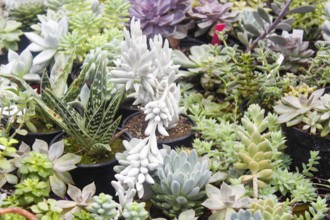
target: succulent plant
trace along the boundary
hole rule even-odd
[[[171,128],[175,126],[179,118],[180,108],[179,109],[180,93],[179,85],[178,87],[175,82],[177,76],[178,66],[173,64],[171,57],[172,50],[169,48],[169,44],[166,39],[164,43],[160,35],[156,36],[152,39],[149,40],[150,50],[148,48],[146,37],[142,33],[139,22],[133,19],[131,23],[131,31],[124,30],[125,41],[121,49],[121,55],[119,59],[115,61],[116,66],[110,73],[112,82],[125,85],[126,90],[134,89],[134,93],[129,96],[136,96],[136,99],[133,105],[140,104],[145,106],[147,114],[151,113],[153,108],[158,108],[161,102],[165,103],[168,112],[164,113],[168,115],[162,120],[154,114],[150,114],[148,117],[150,127],[146,131],[146,136],[152,131],[156,131],[156,129],[166,135],[163,131],[168,128]],[[165,129],[161,127],[165,125]],[[150,103],[148,107],[146,104]]]
[[[289,209],[285,209],[284,204],[280,203],[277,203],[270,199],[266,199],[268,200],[260,200],[252,205],[252,210],[257,211],[259,210],[261,213],[263,217],[263,219],[268,219],[272,220],[273,219],[283,220],[287,220],[291,219],[290,211]]]
[[[92,36],[98,34],[100,30],[101,24],[101,20],[99,16],[90,11],[81,11],[83,12],[73,14],[70,18],[69,22],[71,30],[75,30],[76,31],[80,34],[87,34],[88,36]]]
[[[233,5],[233,3],[229,2],[222,4],[218,2],[220,1],[214,0],[193,0],[192,3],[192,8],[189,12],[189,15],[193,18],[197,19],[197,25],[199,30],[195,32],[195,36],[199,36],[207,32],[214,24],[221,23],[225,23],[229,25],[236,20],[236,17],[238,13],[238,11],[229,12],[231,8]]]
[[[1,159],[3,160],[0,165],[0,187],[2,188],[5,184],[9,183],[10,184],[16,184],[18,183],[18,179],[16,175],[12,174],[12,172],[16,170],[16,168],[12,162],[13,161],[9,161],[6,159]]]
[[[279,149],[273,148],[273,140],[269,138],[271,137],[274,131],[266,131],[269,127],[268,115],[266,118],[264,115],[264,110],[257,105],[254,104],[249,106],[249,107],[243,118],[241,119],[242,125],[238,127],[238,135],[245,146],[244,150],[238,153],[240,160],[234,164],[234,167],[238,169],[248,170],[251,172],[240,177],[243,183],[252,181],[253,190],[253,194],[254,198],[258,198],[258,187],[262,188],[267,184],[264,182],[270,180],[272,177],[272,160],[276,160],[279,158],[274,158],[275,152],[282,148],[280,143],[280,149]],[[282,139],[278,139],[282,143]],[[274,149],[276,150],[274,153]]]
[[[80,161],[81,157],[71,153],[69,153],[62,155],[64,151],[64,142],[62,141],[57,142],[48,147],[48,144],[44,141],[36,139],[32,147],[32,152],[29,147],[23,144],[22,144],[19,149],[21,153],[25,153],[20,160],[15,163],[19,167],[18,171],[25,176],[30,177],[34,177],[44,181],[49,181],[52,190],[58,197],[64,198],[67,189],[66,184],[73,184],[73,181],[69,171],[76,168],[75,164],[76,164]]]
[[[96,189],[94,182],[90,183],[92,184],[87,185],[81,190],[73,185],[69,185],[67,193],[69,196],[73,201],[63,200],[59,200],[58,202],[58,206],[63,209],[66,209],[67,211],[64,215],[65,220],[66,219],[72,219],[74,214],[75,213],[79,212],[82,210],[87,208],[93,202],[93,198],[92,198],[95,193]]]
[[[117,214],[118,216],[118,212],[117,208],[119,207],[119,204],[112,200],[112,196],[102,193],[97,196],[95,196],[93,197],[93,201],[88,209],[91,213],[91,215],[94,219],[98,220],[109,219],[113,219]]]
[[[285,58],[283,62],[283,68],[292,72],[295,73],[299,70],[299,67],[304,66],[311,64],[311,58],[314,53],[313,49],[308,49],[309,43],[310,42],[304,41],[303,40],[303,30],[294,29],[291,35],[286,31],[282,31],[282,36],[286,41],[285,43],[275,42],[270,42],[269,47],[272,51],[279,53],[281,53],[284,57]]]
[[[42,33],[38,34],[34,32],[28,32],[24,34],[32,43],[28,47],[29,50],[33,52],[41,52],[33,60],[33,65],[41,65],[45,67],[55,55],[58,49],[59,42],[61,37],[66,35],[68,32],[68,21],[67,17],[63,17],[60,21],[49,20],[45,22],[41,21],[42,22],[41,27],[41,32]]]
[[[122,213],[122,218],[123,216],[125,220],[133,220],[137,219],[141,220],[145,220],[148,218],[149,214],[145,209],[145,203],[143,202],[139,203],[135,202],[130,203],[126,204]]]
[[[15,20],[21,23],[22,23],[22,25],[21,29],[24,31],[30,31],[31,29],[30,25],[32,24],[36,24],[38,21],[38,15],[45,14],[46,10],[46,8],[44,4],[40,1],[32,1],[25,3],[18,6],[10,9],[9,14],[10,19]]]
[[[54,111],[60,115],[65,124],[61,124],[62,128],[82,147],[86,153],[97,155],[102,155],[111,151],[111,147],[110,144],[120,120],[120,117],[114,118],[122,98],[123,94],[120,91],[108,100],[107,101],[106,80],[106,68],[107,62],[106,53],[101,50],[95,50],[87,58],[82,71],[79,76],[81,81],[82,88],[79,88],[71,94],[74,98],[78,96],[78,100],[73,101],[78,108],[83,110],[82,114],[71,105],[66,102],[67,97],[59,98],[54,95],[47,74],[43,74],[43,81],[48,87],[45,86],[42,90],[45,95],[44,101],[50,106],[54,106]],[[85,77],[88,79],[93,79],[91,85],[84,84]],[[73,89],[77,89],[76,85],[75,87],[68,90],[69,92]]]
[[[60,216],[63,210],[57,206],[57,201],[53,199],[48,199],[31,206],[31,209],[34,214],[35,213],[37,218],[41,220],[58,219],[60,219]]]
[[[131,7],[129,10],[131,17],[133,17],[140,20],[142,29],[144,34],[149,38],[159,34],[164,38],[169,37],[173,37],[179,39],[183,38],[187,35],[187,31],[185,27],[181,23],[186,17],[186,13],[190,8],[190,0],[175,0],[171,1],[161,0],[156,1],[152,0],[143,0],[142,2],[137,0],[130,0]]]
[[[19,30],[19,29],[22,24],[19,22],[12,20],[7,20],[2,17],[0,17],[0,37],[1,35],[0,42],[0,54],[2,54],[3,50],[6,49],[17,50],[18,48],[17,42],[19,41],[19,37],[23,34],[21,30]]]
[[[102,17],[102,22],[105,27],[112,28],[117,28],[122,29],[125,23],[129,21],[129,11],[130,5],[128,1],[124,0],[107,0],[103,2],[104,6]]]
[[[310,86],[305,83],[303,83],[296,86],[289,86],[289,87],[286,93],[283,94],[286,96],[293,96],[300,97],[298,96],[302,95],[306,97],[309,97],[311,93],[312,94],[316,89],[316,86]]]
[[[324,93],[324,89],[321,89],[314,91],[308,98],[304,96],[300,95],[300,97],[290,96],[282,97],[282,98],[279,102],[274,108],[275,112],[280,115],[278,119],[278,123],[286,123],[287,126],[291,126],[299,124],[302,120],[305,113],[308,112],[314,108],[318,103],[320,98],[323,94]]]
[[[49,196],[49,192],[50,192],[48,184],[46,182],[40,181],[37,179],[33,179],[27,178],[15,186],[16,189],[14,195],[18,203],[21,207],[26,207],[32,204],[35,204],[42,201],[43,199],[44,198]]]
[[[195,150],[192,150],[188,155],[184,150],[178,153],[173,150],[164,157],[164,164],[157,169],[155,183],[151,186],[154,193],[152,200],[152,203],[157,207],[163,210],[164,214],[172,218],[179,215],[183,210],[194,209],[197,216],[202,214],[203,207],[201,205],[206,196],[204,189],[205,185],[208,181],[210,179],[211,173],[208,169],[208,162],[205,160],[199,161]]]
[[[230,215],[230,220],[262,220],[263,218],[260,212],[261,211],[251,212],[250,210],[246,210],[240,209],[238,212],[232,213],[231,217]]]
[[[22,177],[23,178],[32,178],[37,179],[41,181],[46,181],[53,173],[53,165],[52,163],[46,155],[36,152],[31,152],[27,154],[22,158],[21,157],[19,168],[18,170]]]
[[[223,219],[230,219],[231,214],[235,212],[235,209],[246,208],[250,208],[251,204],[253,200],[248,197],[244,197],[246,192],[243,185],[230,186],[223,182],[220,189],[212,185],[208,184],[206,187],[206,191],[208,198],[201,204],[211,210],[213,214],[209,218],[210,220]]]
[[[88,212],[84,210],[79,211],[74,213],[73,214],[72,220],[92,220],[94,219],[91,214],[91,213]]]
[[[28,49],[26,49],[19,55],[13,51],[9,49],[8,54],[8,59],[9,63],[8,64],[1,67],[1,72],[4,73],[9,74],[13,74],[27,81],[33,82],[37,82],[40,81],[40,76],[37,74],[31,72],[32,63],[33,57],[31,53]]]
[[[327,20],[325,20],[321,27],[323,32],[323,39],[326,41],[330,41],[330,2],[327,2],[325,5],[325,10],[327,18]]]

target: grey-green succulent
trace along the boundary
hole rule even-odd
[[[325,41],[330,42],[330,2],[327,2],[325,5],[325,10],[327,18],[324,22],[321,27],[323,32],[323,37]]]
[[[57,201],[53,199],[48,199],[31,206],[31,209],[34,214],[35,213],[37,218],[41,220],[45,220],[60,219],[60,216],[63,210],[59,207],[57,205]]]
[[[145,203],[143,202],[139,203],[135,202],[131,202],[131,203],[126,204],[122,213],[122,217],[126,220],[137,220],[135,219],[141,220],[145,220],[148,218],[149,214],[145,209]]]
[[[253,213],[253,212],[249,210],[245,210],[241,209],[239,211],[234,213],[230,216],[230,220],[262,220],[263,218],[259,210]]]
[[[156,172],[155,182],[152,186],[152,188],[154,195],[151,202],[157,207],[163,210],[164,213],[171,218],[174,218],[179,215],[183,210],[194,209],[197,216],[202,214],[203,208],[201,204],[204,200],[206,196],[205,191],[205,185],[211,177],[211,173],[208,168],[208,162],[205,160],[199,161],[196,151],[192,149],[189,154],[184,151],[178,153],[173,150],[164,157],[164,164],[160,166]]]
[[[88,209],[91,213],[92,217],[97,220],[101,220],[112,219],[116,216],[118,215],[118,210],[119,204],[114,201],[111,196],[107,194],[102,193],[97,196],[95,196],[93,197],[93,201]]]

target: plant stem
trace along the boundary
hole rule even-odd
[[[8,208],[0,209],[0,215],[6,214],[9,213],[16,213],[25,217],[29,220],[38,220],[36,216],[24,209],[17,207],[13,207],[15,208]]]
[[[267,31],[266,31],[255,40],[253,42],[250,47],[249,47],[247,51],[251,51],[255,49],[258,44],[259,41],[262,40],[267,37],[267,35],[271,33],[281,21],[286,14],[289,9],[290,6],[293,0],[288,0],[285,4],[275,21],[268,27]]]
[[[256,175],[253,175],[253,197],[256,199],[258,199],[258,180]]]

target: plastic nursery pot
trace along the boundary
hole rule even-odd
[[[8,52],[6,52],[1,54],[0,55],[0,65],[4,64],[8,64],[8,59],[7,55],[8,57]]]
[[[95,164],[78,164],[76,169],[70,171],[74,182],[77,187],[82,190],[85,186],[93,182],[95,183],[96,189],[96,194],[104,193],[109,194],[114,196],[116,192],[112,186],[111,181],[115,180],[115,176],[116,172],[113,170],[114,166],[119,165],[118,161],[114,159],[108,162],[101,163]],[[68,137],[67,133],[62,132],[62,133],[56,136],[51,142],[54,143]],[[125,132],[119,137],[123,140],[131,140],[130,135]],[[118,127],[117,132],[122,131]]]
[[[54,130],[56,131],[45,132],[41,133],[29,132],[24,136],[19,134],[16,134],[14,138],[17,139],[20,143],[23,142],[30,146],[32,146],[35,141],[35,139],[39,139],[44,141],[50,144],[53,139],[63,131],[61,130]],[[15,129],[12,125],[12,127],[10,130],[10,134],[13,134],[15,130]]]
[[[319,156],[321,157],[319,161],[319,165],[316,166],[318,172],[314,174],[314,176],[326,179],[330,178],[330,138],[322,137],[314,135],[310,135],[309,133],[302,131],[295,127],[289,127],[283,126],[283,129],[286,135],[287,139],[287,147],[286,151],[292,158],[293,171],[295,166],[301,168],[303,163],[307,164],[310,157],[310,151],[319,151]]]
[[[197,124],[193,120],[186,115],[180,113],[180,119],[177,126],[173,128],[168,130],[170,136],[165,137],[158,134],[157,139],[158,147],[161,148],[163,144],[168,145],[172,148],[183,146],[186,147],[192,147],[192,143],[194,138],[194,133],[192,129]],[[128,133],[133,137],[139,137],[139,135],[144,134],[144,131],[147,126],[147,122],[144,121],[144,114],[138,112],[131,115],[124,120],[122,124],[122,128],[127,130]],[[175,135],[180,134],[181,130],[185,130],[182,136],[174,137],[172,136]],[[181,126],[180,123],[185,123],[187,126]],[[131,126],[135,124],[135,129],[133,130]]]

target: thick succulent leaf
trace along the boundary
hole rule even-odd
[[[270,18],[268,14],[263,8],[259,7],[258,7],[257,11],[260,17],[268,23],[272,23],[271,22]]]
[[[33,144],[32,147],[33,151],[36,152],[44,154],[47,154],[48,156],[48,146],[47,142],[39,139],[36,139]]]
[[[72,153],[68,153],[57,159],[54,162],[54,170],[58,172],[63,172],[72,170],[76,168],[76,166],[75,164],[79,163],[81,159],[81,156],[76,155]]]
[[[192,68],[196,66],[196,64],[191,61],[182,51],[178,50],[174,50],[172,53],[173,62],[176,64],[178,64],[184,67],[188,68]]]
[[[92,183],[84,187],[82,191],[82,197],[84,202],[86,202],[91,198],[93,197],[96,191],[96,187],[93,181]]]
[[[314,6],[310,5],[304,5],[306,6],[301,6],[293,9],[289,12],[292,13],[300,13],[302,14],[311,12],[315,10],[316,8]]]
[[[68,189],[67,193],[73,201],[78,202],[80,202],[80,199],[79,199],[82,195],[82,193],[80,189],[75,186],[74,186],[70,184],[68,185]]]
[[[66,186],[64,182],[59,178],[55,175],[53,175],[49,177],[50,185],[53,193],[61,198],[64,198],[65,196],[66,190]]]
[[[266,38],[269,40],[270,40],[276,44],[283,45],[285,45],[287,42],[286,38],[283,37],[278,35],[273,35]]]
[[[56,52],[56,50],[54,49],[47,49],[43,51],[36,56],[33,60],[33,65],[37,65],[45,63],[49,61],[50,61],[51,57],[52,59]]]
[[[63,154],[64,148],[64,141],[62,140],[60,141],[59,141],[55,143],[50,146],[48,156],[51,161],[53,161],[58,158]]]

